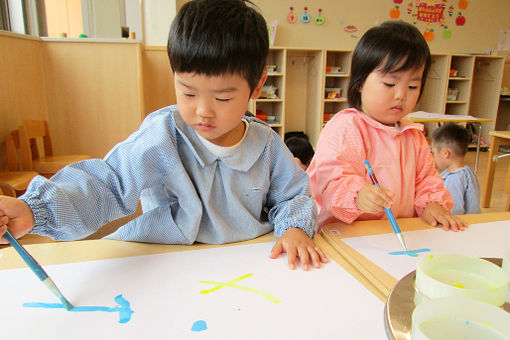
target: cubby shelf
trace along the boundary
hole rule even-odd
[[[352,51],[346,50],[282,47],[271,47],[267,60],[267,65],[276,65],[276,71],[268,74],[267,84],[276,85],[278,99],[257,99],[250,102],[249,110],[255,113],[259,110],[270,116],[276,116],[276,123],[268,124],[283,137],[286,132],[303,131],[310,137],[311,142],[315,146],[321,130],[332,115],[348,107],[347,98],[347,91],[350,75],[350,66]],[[470,115],[480,118],[492,119],[493,122],[483,123],[484,136],[493,130],[498,111],[499,97],[504,65],[504,57],[483,55],[445,54],[433,54],[431,67],[426,84],[416,109],[436,113],[462,115]],[[340,89],[340,98],[326,99],[326,88]],[[448,89],[458,89],[456,100],[448,100]],[[327,67],[332,67],[339,72],[327,72]],[[455,75],[450,75],[450,70],[458,71]]]

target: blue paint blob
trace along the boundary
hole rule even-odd
[[[465,322],[466,325],[469,325],[470,323],[467,319]]]
[[[413,257],[417,257],[418,255],[418,253],[425,252],[429,252],[432,250],[428,248],[423,248],[421,249],[405,251],[400,251],[390,252],[387,254],[392,255],[407,255]]]
[[[195,321],[192,326],[191,331],[198,332],[202,331],[207,330],[207,326],[206,321],[202,320],[197,320],[199,321]]]
[[[119,323],[126,323],[131,320],[131,316],[134,312],[130,307],[130,303],[120,295],[118,295],[113,299],[119,304],[113,308],[102,306],[74,306],[69,312],[93,312],[97,311],[106,312],[119,312]],[[60,303],[51,303],[33,302],[28,303],[24,303],[22,307],[33,308],[41,308],[58,309],[58,308],[67,309],[64,305]]]

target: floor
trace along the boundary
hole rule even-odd
[[[496,167],[492,194],[491,199],[491,203],[489,208],[482,208],[482,212],[491,212],[504,211],[508,196],[504,191],[504,187],[506,182],[506,178],[510,164],[510,156],[508,157],[500,158],[496,163]],[[485,152],[480,152],[478,169],[477,173],[482,192],[484,187],[487,169],[489,151]],[[467,166],[468,164],[474,170],[476,151],[469,151],[465,158]]]

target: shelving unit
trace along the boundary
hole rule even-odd
[[[277,71],[269,74],[266,83],[277,87],[277,99],[259,99],[251,101],[249,109],[254,113],[261,109],[267,116],[276,116],[276,121],[267,123],[283,137],[286,132],[303,131],[309,136],[312,145],[316,145],[320,133],[328,117],[348,107],[347,92],[350,75],[350,65],[353,51],[347,50],[271,47],[267,60],[267,65],[276,65]],[[426,85],[416,109],[434,113],[458,115],[469,115],[494,121],[482,124],[483,135],[487,138],[488,132],[494,130],[498,110],[499,96],[503,73],[504,58],[498,56],[450,54],[434,54]],[[340,98],[327,99],[326,87],[341,89]],[[457,98],[448,98],[448,88],[458,90]],[[450,69],[456,70],[458,74],[450,76]],[[328,67],[332,67],[334,72],[328,72]]]

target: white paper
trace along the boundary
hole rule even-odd
[[[440,119],[463,120],[469,121],[472,120],[474,121],[479,119],[475,117],[468,115],[458,115],[448,114],[434,113],[422,111],[417,111],[411,113],[406,116],[406,118],[411,119],[429,119],[433,120]]]
[[[68,312],[62,309],[27,308],[21,305],[28,302],[60,303],[29,269],[0,270],[0,333],[11,339],[223,339],[385,339],[383,319],[384,304],[335,262],[308,271],[288,269],[286,255],[274,260],[268,258],[273,242],[267,243],[178,252],[165,254],[47,266],[44,268],[66,297],[76,306],[115,306],[114,297],[120,294],[130,302],[133,313],[130,320],[123,324],[119,323],[119,312]],[[234,283],[268,293],[282,301],[278,303],[271,302],[258,293],[230,287],[223,287],[206,295],[199,292],[216,287],[199,281],[227,282],[247,274],[253,275]],[[207,324],[207,329],[197,332],[191,330],[193,323],[203,319]]]
[[[409,251],[424,248],[430,248],[430,252],[419,253],[417,258],[406,255],[390,255],[389,252],[401,251],[402,249],[396,237],[393,233],[342,239],[344,242],[397,279],[400,279],[416,268],[417,262],[421,257],[434,253],[455,253],[478,257],[495,258],[502,258],[506,251],[510,249],[510,221],[499,221],[470,225],[466,230],[457,232],[443,230],[439,228],[406,232],[402,233]]]

